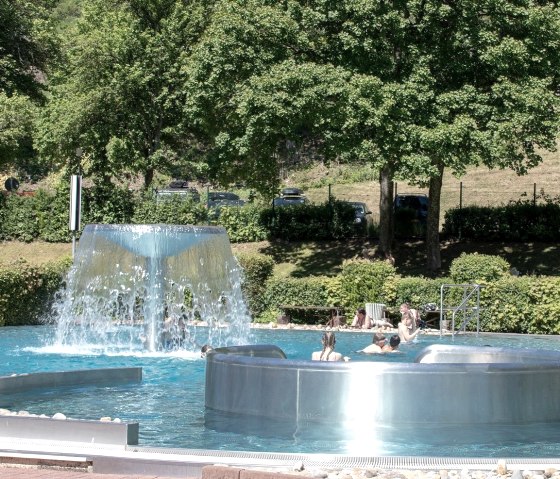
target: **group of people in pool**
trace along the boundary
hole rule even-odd
[[[373,335],[372,343],[358,352],[368,354],[380,354],[397,352],[401,343],[412,342],[422,330],[418,328],[419,318],[419,314],[417,310],[411,308],[407,303],[403,303],[400,307],[401,319],[397,327],[398,334],[391,335],[388,344],[385,336],[382,332],[378,332]],[[349,357],[335,351],[336,339],[334,331],[326,331],[322,337],[322,350],[313,352],[311,359],[319,361],[350,361]],[[367,325],[374,324],[372,319],[367,316],[365,309],[359,308],[353,323],[359,324],[359,327],[367,328],[372,327]],[[213,348],[207,344],[201,347],[201,357],[205,357]],[[384,327],[387,325],[392,328],[394,326],[383,319],[384,324],[377,326]]]
[[[359,352],[367,354],[378,354],[389,353],[398,351],[400,344],[413,341],[422,330],[418,328],[419,318],[419,314],[417,310],[411,308],[407,303],[403,303],[400,307],[401,318],[397,329],[398,333],[391,336],[388,343],[385,336],[382,332],[378,332],[373,335],[372,343]],[[335,334],[331,331],[326,331],[322,337],[322,350],[313,352],[312,355],[312,360],[325,361],[348,361],[350,358],[334,351],[336,342]],[[368,328],[370,324],[374,324],[372,320],[366,314],[365,309],[359,308],[353,322],[359,325],[358,327]],[[383,323],[387,323],[392,329],[392,325],[383,319]],[[383,324],[378,327],[384,327],[387,325]]]

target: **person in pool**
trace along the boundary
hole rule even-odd
[[[331,331],[328,331],[323,334],[322,339],[322,351],[317,351],[312,353],[312,360],[321,361],[348,361],[350,358],[344,356],[340,353],[334,351],[336,340],[335,334]]]
[[[360,352],[368,354],[382,354],[386,339],[384,334],[379,332],[374,334],[372,339],[372,343],[362,350]]]
[[[389,344],[384,345],[382,349],[383,352],[397,352],[401,341],[399,336],[397,334],[390,336]]]
[[[201,347],[201,357],[204,358],[206,357],[207,353],[213,350],[213,349],[210,345],[206,344]]]

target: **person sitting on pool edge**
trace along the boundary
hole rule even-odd
[[[317,351],[312,353],[312,360],[319,361],[348,361],[350,358],[344,356],[340,353],[334,351],[336,340],[334,332],[328,331],[323,334],[322,339],[322,344],[323,348],[322,351]]]
[[[367,314],[365,308],[358,308],[358,309],[351,325],[352,328],[371,329],[372,325],[372,319]]]
[[[384,334],[378,332],[374,334],[372,339],[372,343],[362,350],[360,352],[368,354],[381,354],[383,351],[383,346],[384,348],[386,338],[385,338]]]

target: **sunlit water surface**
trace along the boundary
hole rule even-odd
[[[483,457],[557,457],[560,450],[560,424],[504,425],[472,428],[451,424],[423,426],[392,426],[380,424],[375,431],[357,436],[344,424],[313,424],[236,416],[204,410],[205,363],[198,352],[148,353],[137,347],[120,348],[111,353],[81,346],[78,350],[48,346],[53,343],[54,329],[48,326],[0,328],[0,375],[23,373],[114,367],[143,367],[143,380],[140,384],[106,387],[61,388],[25,394],[3,395],[0,399],[0,407],[18,411],[26,410],[32,413],[52,415],[59,411],[72,418],[97,419],[104,416],[140,423],[140,446],[198,449],[316,453],[333,453],[359,455],[413,455]],[[422,335],[417,343],[401,346],[401,353],[375,356],[356,353],[371,341],[371,334],[341,331],[337,336],[337,350],[357,361],[411,361],[421,349],[430,344],[450,343],[451,339]],[[251,344],[274,344],[282,348],[290,359],[307,359],[320,345],[321,331],[253,330],[250,339]],[[560,339],[551,337],[507,336],[469,336],[455,338],[455,344],[483,345],[560,350]],[[204,344],[207,338],[203,327],[189,331],[198,345]],[[437,405],[446,398],[436,397],[431,404],[418,404],[418,414]],[[124,331],[124,337],[131,337],[130,331]],[[364,403],[364,415],[370,406]],[[476,402],[476,390],[472,399]]]

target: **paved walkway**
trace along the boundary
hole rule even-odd
[[[164,476],[144,475],[103,474],[90,473],[84,470],[65,470],[50,468],[24,467],[17,467],[0,465],[0,478],[5,479],[171,479]]]

